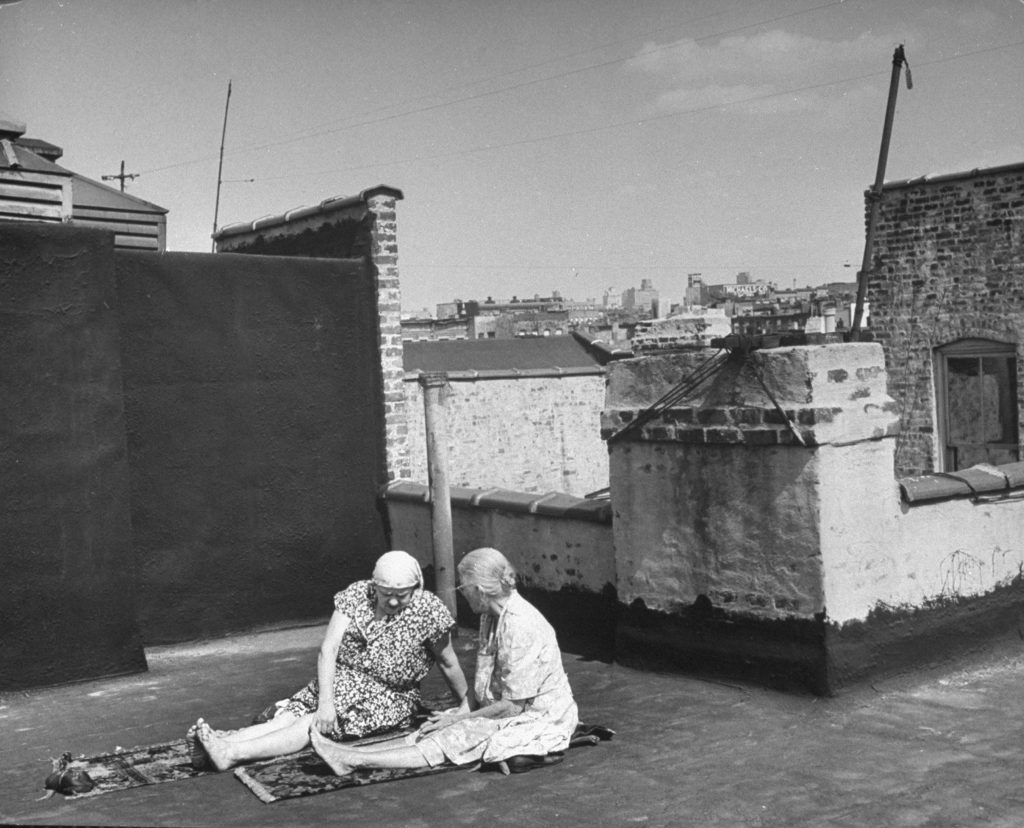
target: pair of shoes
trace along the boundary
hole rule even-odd
[[[538,767],[557,764],[563,761],[564,753],[558,752],[547,755],[518,755],[510,757],[504,761],[507,766],[510,773],[523,773]]]
[[[588,725],[582,723],[578,725],[571,738],[570,747],[575,747],[585,745],[593,745],[599,742],[612,739],[616,732],[602,725]]]

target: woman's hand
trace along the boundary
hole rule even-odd
[[[324,735],[328,735],[335,729],[337,722],[337,715],[333,703],[329,705],[318,705],[317,711],[314,715],[313,726],[318,732]]]
[[[427,721],[419,728],[419,733],[423,735],[440,730],[462,719],[468,711],[468,705],[464,711],[462,707],[435,712],[430,714]]]

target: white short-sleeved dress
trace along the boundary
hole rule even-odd
[[[468,718],[422,737],[417,742],[426,760],[434,766],[447,760],[457,765],[475,761],[497,762],[518,755],[542,755],[566,749],[578,722],[578,711],[563,665],[554,629],[537,610],[514,590],[500,616],[482,615],[474,686],[479,706],[484,707],[498,700],[529,700],[522,714],[502,719]]]

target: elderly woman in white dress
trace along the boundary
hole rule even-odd
[[[414,768],[479,761],[497,763],[523,756],[542,756],[567,749],[579,718],[553,628],[515,589],[515,571],[504,556],[495,549],[483,548],[468,553],[458,565],[460,588],[473,610],[481,615],[474,694],[469,708],[435,714],[411,739],[365,747],[352,747],[323,738],[315,730],[310,732],[313,748],[337,774],[344,775],[357,768]]]

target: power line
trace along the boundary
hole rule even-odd
[[[245,152],[269,148],[364,126],[373,125],[387,121],[431,111],[460,103],[473,101],[580,74],[633,60],[635,56],[623,57],[566,71],[561,73],[508,86],[424,107],[319,132],[303,134],[295,137],[245,148]],[[698,42],[735,33],[841,4],[843,0],[834,1],[797,12],[781,15],[754,23],[695,38],[690,38],[686,42]],[[677,42],[650,50],[647,54],[678,48]]]
[[[229,154],[237,154],[282,146],[288,144],[410,116],[505,93],[603,68],[633,60],[636,55],[630,55],[523,82],[414,109],[318,131],[301,133],[286,139],[238,148]],[[824,4],[758,21],[754,23],[715,32],[707,35],[686,39],[686,43],[699,42],[732,34],[840,5],[845,0],[833,0]],[[155,173],[208,160],[211,156],[199,158],[151,169],[144,172]],[[677,42],[650,50],[647,54],[674,49],[681,45]],[[706,18],[698,18],[698,22]]]
[[[544,142],[561,138],[576,137],[631,126],[641,127],[647,124],[688,115],[717,110],[741,104],[758,102],[777,97],[888,75],[886,70],[798,87],[675,111],[638,120],[634,119],[580,129],[529,138],[425,156],[335,168],[306,173],[297,173],[284,176],[264,177],[257,179],[263,182],[328,175],[333,173],[354,171],[465,156],[478,153]],[[917,69],[961,59],[983,53],[1024,45],[1024,40],[961,53],[956,55],[927,62],[914,62]]]
[[[732,13],[732,8],[684,21],[676,25],[648,30],[629,37],[607,42],[603,44],[535,63],[523,66],[482,79],[448,87],[433,93],[416,97],[405,101],[373,108],[365,111],[367,115],[413,104],[419,101],[436,99],[458,90],[475,88],[491,82],[557,63],[563,63],[574,58],[655,35],[661,34],[710,19]],[[370,121],[354,124],[344,124],[347,118],[341,118],[311,126],[310,131],[343,124],[340,129],[345,129],[377,123],[380,121]],[[317,137],[326,132],[304,133],[289,139],[282,139],[283,142],[302,140],[306,137]],[[277,144],[239,147],[235,152],[243,152],[278,145]],[[403,115],[416,114],[421,110],[414,110],[387,117],[399,117]],[[467,98],[446,102],[451,105],[476,98]],[[536,82],[560,78],[561,74],[540,79]],[[485,94],[498,94],[508,89],[492,90]],[[728,32],[722,32],[712,36],[719,36]],[[754,25],[764,25],[763,21]],[[671,48],[671,45],[662,48]],[[508,87],[512,89],[520,87]]]
[[[438,265],[402,264],[402,270],[467,271],[505,271],[509,270],[524,271],[562,272],[576,270],[581,274],[600,271],[619,271],[625,269],[636,269],[635,260],[619,265],[590,265],[577,263],[573,264],[553,265],[494,264],[466,265]],[[815,264],[771,265],[749,265],[696,264],[688,262],[681,262],[677,264],[655,265],[643,264],[643,271],[665,271],[678,272],[684,270],[691,272],[698,271],[726,271],[789,272],[795,270],[824,270],[846,266],[837,262],[826,262]],[[855,280],[851,273],[851,282]]]

